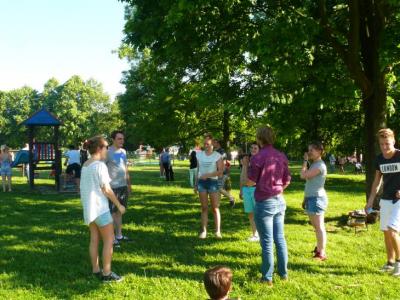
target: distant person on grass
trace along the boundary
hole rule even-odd
[[[227,164],[224,162],[228,162],[227,157],[227,155],[224,149],[223,149],[219,140],[214,138],[213,141],[213,145],[214,151],[218,152],[221,156],[224,163],[223,165],[224,167],[223,173],[218,179],[218,186],[220,194],[224,196],[229,199],[230,205],[232,208],[235,204],[235,199],[230,193],[230,191],[225,188],[225,181],[229,179],[229,170],[227,170]],[[230,167],[230,162],[229,165]]]
[[[392,272],[393,276],[400,277],[400,240],[399,236],[400,226],[400,150],[395,148],[395,136],[392,130],[387,128],[379,130],[378,135],[379,144],[381,152],[376,159],[376,167],[375,178],[372,185],[368,202],[365,208],[368,214],[373,207],[375,198],[380,188],[380,186],[383,182],[383,192],[379,203],[380,207],[380,229],[383,230],[386,249],[387,260],[386,264],[382,267],[382,272]]]
[[[190,154],[190,158],[189,177],[189,182],[191,187],[193,188],[196,182],[197,171],[197,167],[198,167],[196,151],[192,150]]]
[[[336,160],[336,159],[333,153],[330,153],[328,158],[329,158],[330,167],[331,171],[331,173],[334,173],[335,172]]]
[[[204,148],[205,150],[197,154],[198,168],[197,181],[194,190],[199,193],[199,196],[201,204],[201,230],[199,238],[204,240],[207,236],[208,212],[208,198],[210,198],[212,210],[214,216],[215,228],[215,234],[218,239],[222,238],[221,231],[221,219],[219,207],[220,195],[218,185],[218,177],[222,176],[223,170],[223,165],[222,156],[217,152],[213,150],[212,137],[211,135],[205,135]]]
[[[273,286],[274,258],[273,244],[275,243],[277,252],[278,273],[282,280],[287,280],[288,276],[287,266],[288,260],[288,254],[284,231],[284,221],[286,206],[283,196],[283,192],[290,183],[291,178],[288,166],[288,161],[285,155],[277,150],[273,147],[275,136],[273,131],[269,126],[258,128],[256,134],[257,142],[260,146],[260,152],[251,158],[250,162],[246,159],[243,160],[243,167],[248,167],[248,180],[247,185],[252,186],[256,185],[255,196],[255,221],[260,240],[262,251],[261,282],[265,283],[269,286]]]
[[[128,161],[125,149],[123,149],[124,143],[124,133],[119,130],[112,132],[111,136],[113,144],[108,150],[106,162],[111,180],[110,185],[120,204],[127,209],[128,205],[128,199],[131,192],[131,184],[128,166]],[[109,202],[110,210],[112,213],[115,229],[115,239],[114,244],[116,247],[120,247],[120,242],[125,241],[129,241],[129,237],[122,235],[122,214],[114,202]]]
[[[66,171],[66,176],[64,180],[64,189],[66,189],[67,180],[65,179],[70,178],[74,178],[76,186],[76,189],[79,190],[81,173],[81,156],[80,150],[76,149],[75,145],[70,145],[68,151],[66,151],[65,156],[66,157],[65,166],[67,166]]]
[[[211,300],[229,300],[229,294],[232,288],[232,280],[233,276],[232,271],[228,267],[222,266],[217,266],[210,269],[205,272],[204,277],[204,285],[207,292]]]
[[[165,152],[164,148],[162,148],[160,153],[159,156],[159,160],[160,174],[160,178],[165,178],[165,170],[163,165],[162,162],[161,158],[164,152]]]
[[[306,180],[304,200],[303,201],[302,206],[306,211],[309,217],[311,223],[315,231],[317,241],[317,245],[314,250],[314,258],[323,261],[327,259],[326,252],[326,246],[327,238],[324,220],[324,216],[328,203],[328,198],[324,186],[327,174],[327,168],[322,158],[324,149],[322,143],[318,142],[313,142],[308,147],[308,153],[304,153],[304,159],[301,171],[300,177]],[[308,169],[309,162],[309,158],[312,162]]]
[[[109,199],[115,206],[122,215],[125,211],[125,207],[120,204],[110,186],[111,180],[109,176],[107,167],[103,162],[107,156],[107,141],[102,137],[94,137],[88,140],[88,148],[91,158],[84,163],[82,170],[82,175],[80,184],[81,196],[81,201],[83,208],[84,222],[89,225],[90,235],[90,243],[89,250],[93,274],[104,282],[117,282],[123,279],[119,276],[111,271],[111,265],[113,250],[114,233],[113,220],[109,208]],[[100,270],[98,249],[100,238],[103,242],[102,258],[103,268],[104,269]]]
[[[254,219],[255,200],[254,195],[256,187],[255,185],[251,186],[247,186],[248,178],[248,163],[246,166],[241,168],[240,183],[240,198],[243,199],[244,209],[245,213],[248,214],[249,219],[252,233],[252,236],[247,241],[254,242],[259,242],[259,237]],[[259,151],[259,145],[254,141],[251,145],[251,156],[256,155]],[[241,165],[244,159],[249,159],[249,155],[242,155]]]
[[[171,157],[169,148],[167,148],[162,154],[160,158],[161,158],[161,162],[163,166],[164,172],[165,170],[166,181],[174,181],[174,173],[173,173]]]
[[[11,169],[12,161],[12,155],[9,150],[8,146],[4,145],[2,145],[0,151],[0,174],[2,178],[3,193],[7,191],[10,192],[12,191],[12,167]]]

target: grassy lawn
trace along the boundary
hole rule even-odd
[[[293,181],[285,194],[288,205],[286,220],[286,233],[289,250],[289,282],[281,282],[277,277],[273,289],[258,284],[260,260],[260,245],[246,241],[250,233],[247,218],[244,214],[241,201],[231,210],[227,199],[223,199],[221,207],[223,240],[216,240],[211,236],[205,241],[198,240],[200,206],[187,181],[187,165],[181,164],[175,170],[177,179],[172,185],[160,180],[157,166],[139,166],[132,170],[134,195],[130,200],[130,206],[125,217],[125,234],[133,239],[114,254],[113,269],[125,277],[124,283],[113,285],[103,285],[90,275],[91,270],[87,250],[89,237],[87,228],[83,223],[79,197],[70,195],[43,195],[29,191],[23,178],[15,177],[14,193],[0,194],[0,298],[7,299],[202,299],[207,298],[202,285],[202,275],[206,269],[217,264],[229,265],[234,270],[234,288],[231,296],[246,299],[361,299],[399,299],[399,280],[378,271],[385,260],[383,237],[376,224],[358,233],[344,225],[348,211],[364,207],[364,188],[362,175],[329,175],[327,189],[330,202],[327,215],[328,229],[328,261],[322,263],[311,260],[311,251],[314,247],[314,235],[300,206],[304,185],[299,179],[297,166],[292,166]],[[234,167],[234,195],[238,196],[238,170]],[[213,233],[211,221],[208,232]]]

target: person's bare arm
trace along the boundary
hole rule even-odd
[[[368,201],[365,207],[365,210],[369,210],[368,209],[373,207],[373,203],[378,192],[381,184],[382,178],[382,173],[378,170],[376,170],[375,175],[375,177],[371,188],[370,195],[368,199]]]
[[[317,176],[321,173],[320,169],[309,169],[311,170],[304,169],[302,168],[300,175],[301,179],[306,179],[304,180],[311,179]],[[306,164],[305,162],[304,164]],[[307,168],[306,166],[305,168]]]
[[[120,203],[114,193],[109,184],[106,184],[101,188],[103,193],[117,208],[121,213],[122,214],[126,213],[125,212],[125,207],[122,205]]]

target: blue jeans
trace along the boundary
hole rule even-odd
[[[286,207],[285,201],[282,195],[279,195],[260,202],[256,202],[254,215],[256,225],[260,238],[260,242],[262,250],[262,267],[261,265],[262,280],[272,281],[274,269],[274,260],[273,243],[275,243],[277,253],[278,273],[281,277],[287,277],[287,271],[288,255],[286,242],[284,234],[284,219]]]

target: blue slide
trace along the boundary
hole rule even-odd
[[[20,150],[16,155],[12,164],[11,167],[13,167],[13,168],[21,164],[28,164],[29,162],[29,151],[27,150]]]

